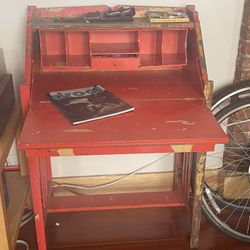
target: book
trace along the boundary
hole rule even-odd
[[[158,12],[148,11],[146,17],[147,15],[147,20],[152,23],[163,23],[180,22],[188,22],[190,21],[189,17],[186,13],[182,11],[170,12]]]
[[[60,91],[54,91],[48,93],[49,98],[54,105],[59,108],[59,109],[68,120],[74,125],[108,117],[117,115],[128,112],[134,110],[134,107],[119,98],[99,85],[91,86],[90,87],[75,89]]]

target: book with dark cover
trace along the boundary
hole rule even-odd
[[[48,95],[53,104],[57,106],[67,119],[74,125],[95,120],[117,115],[134,110],[134,107],[115,96],[110,92],[105,89],[99,85],[91,86],[91,87],[61,91],[48,92]]]
[[[190,21],[189,17],[186,13],[182,11],[168,12],[162,12],[152,11],[148,11],[146,15],[148,21],[152,23],[171,23],[176,22],[174,23],[184,22],[188,22]]]

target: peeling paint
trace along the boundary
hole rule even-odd
[[[64,8],[51,8],[50,7],[49,12],[53,12],[51,13],[55,12],[54,13],[60,12],[64,10]]]
[[[171,145],[171,147],[175,153],[186,152],[192,152],[192,150],[193,144],[185,144],[181,145]]]
[[[43,104],[44,103],[51,103],[51,101],[39,101],[39,103]]]
[[[69,148],[65,149],[58,149],[57,151],[60,156],[74,156],[75,155],[73,149]]]
[[[71,129],[67,130],[63,130],[63,132],[70,133],[87,133],[94,132],[94,130],[84,129]]]
[[[38,135],[42,132],[40,131],[33,131],[32,134],[34,135]]]
[[[176,120],[174,121],[164,121],[167,123],[182,123],[180,124],[191,126],[189,125],[194,125],[195,123],[190,121],[184,120]]]
[[[35,215],[35,220],[38,221],[40,220],[40,218],[38,214]]]

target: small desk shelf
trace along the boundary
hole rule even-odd
[[[137,70],[141,67],[154,66],[183,66],[187,64],[187,42],[188,28],[166,30],[132,30],[128,31],[116,30],[92,30],[56,31],[43,29],[39,31],[41,62],[41,67],[56,71],[60,68],[71,69],[72,67],[83,68],[88,67],[93,70],[109,70],[113,69],[122,70]],[[119,64],[118,61],[123,61],[123,64]],[[116,61],[116,65],[111,64]]]
[[[21,89],[23,113],[26,117],[18,146],[25,151],[29,160],[30,176],[36,222],[36,228],[39,250],[46,250],[45,227],[47,214],[53,212],[61,212],[174,206],[186,206],[189,200],[191,159],[193,151],[198,153],[196,172],[195,190],[193,196],[191,239],[190,243],[191,247],[197,247],[200,223],[202,180],[204,176],[205,152],[213,150],[216,143],[226,143],[226,136],[212,115],[209,106],[212,82],[208,81],[198,16],[193,6],[182,8],[171,8],[170,11],[181,10],[187,12],[190,17],[190,23],[153,24],[145,21],[145,12],[153,9],[149,7],[136,7],[136,16],[132,22],[92,23],[60,22],[54,21],[59,18],[78,16],[88,12],[108,10],[108,6],[90,6],[88,7],[72,7],[53,9],[30,7],[28,11],[27,34],[27,49],[26,62],[26,80]],[[183,159],[182,163],[183,177],[180,185],[174,185],[172,192],[157,192],[92,195],[85,197],[53,197],[52,179],[50,157],[88,155],[119,154],[162,153],[182,153]],[[63,116],[46,98],[46,92],[86,87],[94,84],[99,84],[123,100],[133,105],[136,110],[125,114],[78,125],[77,127],[72,126]],[[176,174],[175,184],[179,181]]]

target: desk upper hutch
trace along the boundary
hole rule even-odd
[[[216,143],[225,143],[227,138],[209,110],[209,105],[213,83],[208,80],[198,15],[193,6],[178,8],[160,8],[161,11],[184,11],[189,15],[190,21],[183,23],[151,23],[146,21],[145,15],[148,10],[159,10],[159,8],[147,7],[135,7],[136,14],[133,21],[125,22],[89,23],[77,21],[68,21],[89,12],[108,11],[108,6],[69,7],[63,8],[37,8],[33,6],[28,8],[25,77],[25,81],[21,87],[22,108],[25,121],[19,143],[20,150],[25,150],[29,161],[30,176],[34,207],[37,237],[39,250],[46,250],[45,227],[47,214],[53,212],[79,211],[172,206],[187,206],[189,188],[190,156],[192,152],[198,152],[196,169],[195,190],[193,196],[193,212],[191,232],[191,247],[197,247],[200,222],[201,190],[204,174],[205,152],[213,150]],[[52,179],[50,157],[55,156],[122,154],[155,153],[166,153],[165,152],[184,153],[183,170],[182,187],[171,192],[158,192],[61,197],[53,197],[52,192]],[[93,86],[93,84],[99,84],[123,100],[134,106],[135,110],[125,114],[73,126],[64,117],[47,99],[46,92]]]

